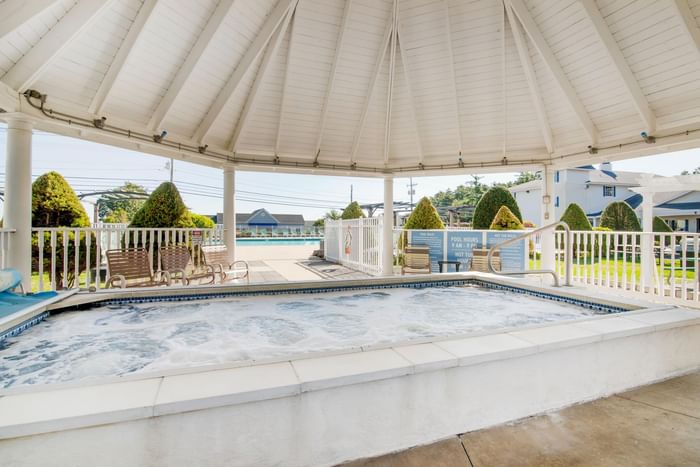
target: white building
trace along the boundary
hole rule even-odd
[[[574,203],[580,205],[594,226],[598,224],[603,211],[608,204],[615,201],[625,201],[641,216],[641,208],[642,196],[631,189],[640,186],[640,181],[646,174],[638,172],[614,171],[610,163],[603,163],[597,169],[590,165],[554,172],[554,193],[552,201],[556,220],[560,219],[569,204]],[[700,191],[660,193],[654,197],[654,215],[664,218],[674,229],[700,233]],[[541,218],[541,180],[535,180],[509,188],[517,202],[524,220],[536,221]]]

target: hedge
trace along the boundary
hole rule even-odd
[[[638,219],[633,209],[624,201],[617,201],[609,204],[602,213],[600,226],[608,228],[614,231],[637,232],[641,231],[642,229]]]

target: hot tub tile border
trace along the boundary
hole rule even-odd
[[[96,302],[92,305],[100,306],[138,304],[158,302],[191,301],[205,299],[217,299],[235,297],[268,296],[299,294],[312,294],[364,290],[376,290],[406,288],[416,289],[468,285],[477,285],[488,289],[512,292],[579,306],[595,311],[613,313],[628,311],[628,309],[623,307],[570,297],[509,285],[500,284],[479,279],[452,279],[448,280],[379,284],[348,285],[329,287],[295,288],[255,291],[240,291],[214,292],[184,295],[165,295],[150,297],[133,297],[110,299]]]

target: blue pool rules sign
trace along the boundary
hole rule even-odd
[[[445,251],[444,248],[444,243],[445,231],[429,230],[411,230],[410,233],[409,244],[414,245],[425,245],[429,247],[429,253],[431,268],[431,272],[439,272],[438,261],[443,260]]]
[[[526,266],[526,241],[525,239],[499,249],[501,257],[502,270],[505,272],[510,271],[516,271],[525,270]],[[494,231],[488,231],[486,237],[486,247],[489,248],[502,242],[522,234],[522,232],[502,231],[504,232]]]
[[[467,271],[471,259],[473,255],[473,248],[483,248],[483,232],[477,231],[447,231],[447,260],[454,261],[459,261],[461,264],[461,271]]]

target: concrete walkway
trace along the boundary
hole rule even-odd
[[[353,467],[436,466],[484,467],[519,466],[527,467],[602,466],[606,467],[653,466],[700,466],[700,372],[540,416],[528,418],[514,423],[464,434],[443,441],[380,457],[352,462],[344,465]]]

